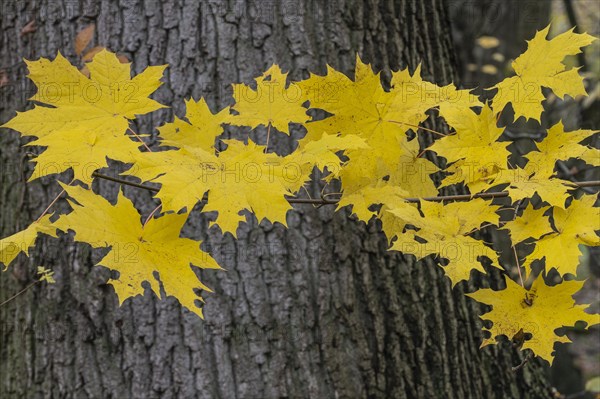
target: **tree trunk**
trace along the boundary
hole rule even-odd
[[[510,370],[523,359],[509,344],[480,350],[480,306],[452,287],[437,265],[386,251],[386,240],[374,222],[368,226],[349,219],[348,212],[301,205],[288,215],[289,229],[252,222],[240,229],[237,240],[208,228],[205,218],[194,217],[186,234],[206,241],[216,259],[228,272],[204,271],[202,277],[216,293],[206,295],[205,322],[183,309],[173,297],[158,301],[149,291],[118,306],[116,294],[106,283],[110,271],[92,265],[100,259],[100,253],[67,238],[41,240],[29,260],[22,255],[0,279],[2,301],[34,281],[35,267],[42,264],[55,270],[55,285],[38,284],[0,309],[0,397],[11,398],[373,398],[549,398],[545,369],[535,360],[516,372]],[[214,109],[231,103],[230,83],[249,82],[275,61],[295,79],[306,77],[308,71],[323,73],[327,64],[352,74],[356,53],[387,75],[390,69],[415,68],[422,60],[425,78],[444,85],[457,78],[445,7],[440,0],[363,0],[254,2],[246,1],[144,0],[96,1],[42,0],[27,2],[3,0],[0,18],[1,43],[0,64],[10,81],[1,89],[0,122],[4,123],[25,105],[32,92],[21,58],[54,57],[58,50],[74,62],[74,34],[91,22],[97,23],[94,43],[129,56],[137,74],[147,66],[169,63],[164,85],[154,97],[181,115],[184,98],[205,96]],[[60,190],[54,179],[44,179],[25,185],[29,165],[16,133],[0,133],[0,201],[0,238],[12,234],[35,219]],[[146,216],[157,204],[147,193],[127,186],[126,193]],[[173,116],[168,109],[141,120],[137,130],[147,133]],[[113,199],[119,187],[113,182],[97,182],[102,193]],[[284,151],[292,142],[277,136],[276,145]],[[22,28],[36,20],[36,31],[22,34]]]

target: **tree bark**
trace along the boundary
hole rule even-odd
[[[206,294],[205,321],[182,309],[174,297],[159,301],[149,290],[119,307],[115,293],[106,283],[111,272],[93,265],[102,254],[63,236],[59,239],[41,239],[29,260],[22,255],[0,279],[0,299],[8,298],[34,280],[35,266],[42,265],[55,270],[56,285],[38,284],[0,309],[0,398],[549,398],[545,367],[533,360],[515,374],[510,369],[523,359],[510,343],[481,350],[480,306],[461,293],[466,283],[453,290],[440,268],[430,261],[415,263],[413,258],[386,251],[387,243],[376,222],[366,226],[349,218],[346,211],[300,205],[288,214],[289,229],[253,222],[240,228],[237,241],[207,227],[206,217],[192,217],[185,234],[204,241],[227,272],[203,271],[202,278],[216,293]],[[251,2],[247,1],[140,0],[98,1],[39,0],[30,2],[3,0],[0,21],[0,69],[5,68],[10,82],[1,89],[0,122],[6,123],[33,93],[21,58],[55,57],[57,50],[75,62],[73,43],[76,33],[92,21],[97,27],[94,43],[129,56],[137,74],[149,65],[169,64],[164,84],[154,98],[173,107],[176,114],[182,115],[184,98],[204,96],[214,109],[231,103],[231,83],[251,81],[275,61],[295,79],[306,78],[308,71],[323,73],[327,63],[351,75],[356,53],[387,76],[391,70],[423,64],[425,78],[444,85],[457,78],[445,7],[441,0]],[[53,178],[24,183],[30,167],[17,133],[0,133],[0,216],[0,238],[16,232],[35,219],[60,190]],[[124,190],[145,216],[157,205],[148,193],[129,187]],[[173,111],[165,110],[140,120],[137,130],[146,134],[171,118]],[[102,194],[114,200],[119,185],[105,181],[94,183]],[[277,135],[274,143],[281,152],[291,148],[292,140]],[[24,26],[35,19],[36,32],[20,34]]]

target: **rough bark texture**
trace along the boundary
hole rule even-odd
[[[92,265],[100,256],[85,246],[69,244],[69,237],[42,241],[29,260],[21,256],[9,271],[0,275],[1,299],[8,298],[34,280],[35,266],[42,264],[56,271],[56,285],[38,285],[0,309],[0,397],[7,398],[173,398],[193,398],[546,398],[550,396],[544,369],[534,361],[515,374],[510,369],[522,359],[509,345],[478,350],[481,339],[478,305],[452,288],[439,267],[386,252],[386,240],[374,223],[366,227],[329,207],[299,206],[289,214],[289,228],[252,223],[240,229],[238,241],[207,229],[206,219],[196,218],[186,227],[188,236],[204,239],[227,272],[206,272],[201,276],[216,292],[206,295],[205,322],[182,309],[175,299],[158,300],[149,293],[127,301],[119,309],[113,289],[105,284],[110,272]],[[229,83],[250,80],[276,61],[295,78],[306,77],[307,71],[324,72],[326,62],[345,72],[352,72],[356,53],[383,71],[423,63],[425,77],[444,84],[455,78],[453,51],[444,7],[440,0],[245,2],[174,0],[69,1],[41,0],[31,2],[3,0],[0,21],[0,68],[8,68],[9,85],[1,88],[0,123],[24,108],[32,87],[27,81],[21,58],[53,57],[58,50],[74,61],[73,40],[77,31],[93,21],[98,26],[94,43],[128,55],[137,73],[149,65],[170,64],[165,81],[156,98],[181,113],[184,98],[205,96],[213,107],[230,103]],[[25,185],[26,155],[15,132],[0,134],[0,233],[3,237],[24,227],[42,211],[59,190],[52,178]],[[156,205],[147,193],[127,187],[126,192],[146,216]],[[138,130],[145,133],[172,117],[166,110],[140,122]],[[114,199],[118,187],[113,183],[101,182],[99,190]],[[34,19],[38,30],[21,36],[21,28]],[[284,152],[291,141],[276,136],[276,145]]]

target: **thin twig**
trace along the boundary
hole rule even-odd
[[[521,363],[511,369],[514,372],[516,372],[522,368],[528,363],[532,356],[531,357],[531,353],[528,353],[525,358],[521,361]]]
[[[40,216],[36,221],[37,222],[39,222],[47,213],[50,209],[56,202],[65,192],[67,190],[63,189],[53,200],[45,209]]]
[[[388,120],[388,122],[398,124],[405,125],[410,127],[417,128],[417,130],[421,129],[422,130],[439,135],[440,136],[445,137],[449,135],[430,129],[417,125],[411,124],[404,122],[396,121],[392,120]]]
[[[520,284],[524,289],[524,283],[519,260],[516,250],[515,246],[513,245],[512,247],[515,258],[517,270],[518,272],[520,283]]]
[[[97,172],[94,172],[92,176],[98,178],[130,186],[154,192],[157,192],[161,189],[157,188],[148,186],[128,181],[127,180],[109,176],[101,174]]]
[[[36,280],[20,291],[16,294],[4,301],[5,302],[0,303],[0,307],[6,304],[25,292],[36,284],[40,282],[42,280]]]
[[[572,172],[567,167],[563,161],[558,161],[557,164],[558,168],[562,171],[571,182],[576,182]],[[589,194],[593,194],[594,190],[585,187],[581,187],[583,191]]]
[[[569,20],[570,25],[574,28],[574,33],[581,33],[580,25],[579,25],[577,16],[571,0],[563,0],[565,10]],[[587,64],[585,54],[584,52],[579,52],[577,55],[578,63],[582,72],[587,71]]]
[[[513,243],[512,247],[515,258],[517,270],[519,275],[520,285],[525,289],[523,277],[522,275],[520,262],[518,256],[516,249],[516,247]],[[518,212],[520,207],[523,202],[523,200],[519,200],[515,208],[514,212],[513,221],[516,220]]]
[[[510,196],[507,191],[502,191],[500,192],[494,192],[471,194],[452,195],[431,197],[415,198],[405,198],[404,201],[411,203],[417,203],[423,201],[432,201],[436,202],[451,201],[467,201],[478,198],[486,199],[493,198],[502,198]],[[138,188],[156,192],[161,190],[158,188],[152,187],[109,176],[94,172],[93,177],[99,178]],[[318,199],[289,198],[288,203],[307,204],[313,204],[334,205],[338,203],[338,200],[328,200],[324,198]],[[586,182],[571,182],[565,183],[576,187],[591,187],[600,186],[600,181],[588,181]]]

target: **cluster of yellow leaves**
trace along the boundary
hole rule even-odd
[[[407,130],[417,130],[420,124],[428,118],[427,111],[438,106],[446,112],[457,112],[482,104],[466,90],[458,90],[451,84],[442,88],[421,78],[420,65],[411,76],[408,69],[392,73],[390,91],[384,90],[379,74],[375,74],[370,66],[363,63],[357,56],[354,80],[328,66],[326,76],[311,75],[307,80],[299,82],[303,100],[309,101],[311,108],[324,109],[333,116],[306,124],[307,134],[298,146],[301,151],[324,133],[339,134],[342,138],[356,135],[365,141],[367,148],[345,148],[348,159],[337,173],[330,175],[341,180],[343,191],[339,207],[352,204],[353,212],[366,223],[376,213],[369,210],[370,205],[386,203],[390,200],[399,205],[402,197],[417,196],[436,196],[437,192],[432,180],[422,172],[434,173],[438,170],[437,166],[425,158],[419,157],[419,143],[417,139],[409,140]]]
[[[307,169],[299,167],[295,156],[281,157],[273,153],[266,153],[265,148],[250,141],[246,144],[236,140],[222,140],[228,147],[223,151],[216,151],[214,144],[216,138],[224,131],[220,125],[225,119],[223,112],[213,115],[204,101],[197,103],[189,100],[187,117],[190,122],[178,120],[159,129],[164,144],[178,149],[156,152],[147,152],[138,154],[133,168],[127,173],[148,181],[160,183],[162,187],[156,196],[161,200],[163,211],[179,211],[185,208],[189,211],[208,194],[203,211],[217,211],[216,222],[223,232],[228,232],[235,236],[238,225],[244,218],[239,212],[246,210],[253,212],[259,220],[266,219],[286,225],[286,215],[291,206],[285,197],[298,191],[309,178]]]
[[[37,138],[28,144],[47,148],[35,160],[37,164],[32,179],[73,169],[74,180],[89,187],[95,170],[106,167],[108,158],[133,165],[124,175],[161,185],[155,196],[161,201],[162,213],[143,222],[132,202],[120,192],[115,205],[82,186],[64,185],[72,211],[66,215],[44,216],[24,230],[0,241],[0,262],[8,266],[22,251],[26,255],[40,233],[56,237],[56,231],[73,231],[75,240],[111,250],[99,263],[120,273],[111,281],[120,302],[143,293],[142,282],[149,282],[152,292],[176,296],[183,306],[201,316],[196,289],[210,291],[198,279],[192,267],[220,269],[214,259],[200,248],[200,242],[179,236],[192,209],[200,204],[202,212],[215,212],[215,226],[235,237],[239,225],[250,212],[258,219],[286,225],[286,213],[292,209],[289,198],[298,194],[316,167],[326,173],[325,181],[340,180],[342,189],[338,210],[350,205],[354,214],[365,223],[378,216],[392,249],[421,258],[432,256],[444,261],[443,271],[453,285],[469,278],[473,270],[485,273],[482,261],[503,270],[499,255],[476,234],[482,228],[508,229],[513,245],[535,246],[524,265],[524,277],[535,281],[531,289],[507,279],[508,287],[503,291],[481,290],[468,295],[493,307],[487,318],[494,323],[484,344],[494,343],[499,335],[533,334],[524,347],[551,361],[553,343],[568,341],[555,335],[555,330],[581,320],[594,325],[599,319],[575,305],[572,296],[583,284],[572,280],[548,287],[542,275],[535,276],[531,267],[533,261],[543,261],[546,273],[553,267],[561,274],[576,275],[581,245],[600,245],[596,232],[600,227],[596,196],[573,197],[568,182],[557,177],[555,163],[576,157],[598,167],[598,150],[581,144],[596,132],[585,130],[567,132],[559,121],[526,157],[525,167],[515,167],[508,161],[512,155],[498,116],[510,102],[515,116],[540,121],[544,87],[550,88],[558,97],[585,95],[583,81],[575,68],[567,70],[562,60],[595,40],[590,36],[569,31],[547,41],[549,27],[537,33],[526,51],[512,63],[516,74],[490,89],[498,91],[490,102],[484,104],[467,90],[460,90],[452,84],[443,87],[422,79],[421,69],[392,71],[388,84],[357,56],[354,79],[328,66],[326,75],[313,75],[295,83],[275,64],[255,80],[255,85],[233,84],[234,104],[213,114],[204,99],[186,101],[186,115],[158,128],[159,147],[152,151],[141,151],[140,136],[131,131],[130,123],[135,117],[164,107],[148,97],[159,87],[164,67],[151,67],[132,78],[130,66],[108,51],[93,51],[92,60],[80,71],[61,56],[29,62],[30,77],[38,87],[37,106],[19,114],[3,126]],[[451,203],[424,199],[439,196],[439,189],[459,184],[466,186],[472,194],[505,189],[517,210],[513,221],[500,220],[500,206],[482,199]],[[289,135],[292,126],[307,130],[294,152],[284,156],[269,151],[269,138],[277,132]],[[225,138],[225,125],[267,129],[267,143]],[[421,125],[437,115],[453,130],[448,134],[433,131]],[[425,155],[434,153],[446,161],[443,180],[437,185],[431,176],[441,169]],[[431,131],[442,137],[426,146],[420,132]],[[311,119],[309,109],[325,111],[327,117]],[[89,44],[90,29],[79,52]],[[532,198],[543,204],[534,208]]]

